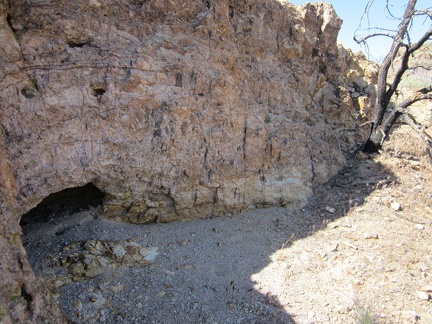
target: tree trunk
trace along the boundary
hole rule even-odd
[[[418,101],[432,99],[432,86],[429,86],[418,91],[398,104],[395,109],[391,112],[389,114],[379,126],[375,127],[376,123],[373,126],[368,140],[364,146],[363,151],[367,153],[377,153],[381,149],[383,142],[386,138],[390,130],[396,122],[400,116],[406,113],[406,108]]]

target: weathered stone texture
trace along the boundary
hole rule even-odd
[[[0,117],[1,215],[2,245],[13,250],[21,245],[12,241],[8,229],[19,236],[19,217],[51,193],[92,182],[106,193],[104,217],[138,223],[197,218],[226,214],[260,206],[302,204],[310,196],[312,187],[334,175],[345,162],[347,153],[356,148],[366,135],[367,129],[356,127],[356,118],[368,110],[367,103],[372,101],[374,72],[363,61],[337,45],[336,40],[341,22],[329,4],[306,4],[300,10],[288,3],[282,4],[273,0],[167,1],[113,0],[29,0],[2,1],[0,7],[0,65],[3,72],[0,77],[1,105]],[[24,282],[16,276],[14,283]]]

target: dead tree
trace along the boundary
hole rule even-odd
[[[432,146],[432,140],[424,130],[423,126],[416,122],[414,118],[407,113],[407,108],[415,102],[428,99],[432,99],[432,84],[426,88],[420,89],[411,96],[394,106],[392,102],[403,76],[407,70],[415,67],[410,67],[410,60],[415,52],[419,50],[423,45],[432,39],[432,12],[431,8],[423,9],[422,10],[416,9],[417,0],[409,0],[406,6],[403,17],[399,18],[400,22],[396,30],[392,32],[384,29],[379,29],[378,32],[362,37],[355,35],[354,40],[359,44],[367,44],[367,40],[373,37],[389,37],[393,40],[390,50],[381,63],[378,76],[377,87],[377,99],[375,105],[373,118],[370,123],[371,129],[369,137],[364,146],[364,151],[370,153],[377,152],[382,146],[384,141],[397,120],[401,118],[417,131],[425,142],[430,158],[431,156],[430,150]],[[423,16],[425,23],[422,25],[429,26],[421,38],[414,42],[411,38],[411,30],[415,17]],[[389,71],[391,67],[396,67],[396,73],[390,77]],[[367,13],[374,0],[369,0],[365,13]],[[395,18],[392,14],[389,5],[389,0],[387,0],[387,9],[390,15]],[[423,68],[428,69],[425,65]]]

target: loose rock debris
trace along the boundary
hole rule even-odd
[[[156,247],[145,248],[131,239],[127,240],[113,241],[90,240],[78,242],[74,242],[62,248],[60,252],[51,255],[53,266],[59,265],[65,269],[64,275],[48,279],[50,286],[56,288],[64,285],[72,281],[78,281],[86,279],[94,278],[105,272],[122,267],[141,267],[149,264],[153,262],[158,254]]]

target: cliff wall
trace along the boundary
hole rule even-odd
[[[331,6],[323,3],[307,4],[300,8],[273,0],[184,0],[78,0],[74,1],[58,0],[1,0],[0,5],[0,92],[1,96],[0,125],[0,245],[5,251],[1,258],[2,278],[5,283],[0,294],[0,320],[49,318],[57,309],[48,307],[49,299],[38,286],[26,260],[20,241],[19,218],[50,194],[64,189],[92,183],[105,193],[103,216],[111,219],[136,223],[173,221],[228,214],[251,208],[275,205],[302,206],[310,196],[314,185],[326,181],[344,165],[347,157],[367,135],[368,129],[357,127],[358,119],[369,111],[369,103],[374,101],[374,69],[365,60],[338,46],[336,40],[341,22]]]

